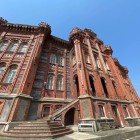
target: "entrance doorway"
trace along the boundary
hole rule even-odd
[[[89,76],[90,85],[92,94],[94,96],[96,96],[95,86],[94,85],[94,81],[92,76]]]
[[[74,125],[74,118],[75,108],[71,108],[65,115],[65,126],[70,125]]]

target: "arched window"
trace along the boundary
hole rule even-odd
[[[114,88],[116,95],[117,96],[119,95],[117,93],[115,81],[112,81],[112,84]]]
[[[101,69],[101,67],[99,59],[97,55],[94,55],[96,66],[98,69]]]
[[[18,41],[14,41],[10,46],[8,50],[9,51],[14,52],[18,46]]]
[[[75,55],[73,55],[72,61],[73,67],[76,63],[76,59]]]
[[[108,93],[106,85],[106,80],[103,78],[101,78],[101,81],[104,92],[107,98],[108,98]]]
[[[91,76],[89,76],[90,85],[91,89],[90,89],[92,93],[93,96],[96,96],[96,93],[94,84],[94,80],[95,78]]]
[[[54,77],[54,75],[53,74],[49,74],[48,77],[46,87],[48,89],[53,89]]]
[[[55,54],[51,54],[50,58],[50,62],[51,64],[55,64],[56,62],[56,55]]]
[[[0,51],[2,51],[7,47],[8,43],[8,41],[4,40],[6,41],[3,41],[0,45]]]
[[[103,57],[105,65],[105,66],[107,70],[110,70],[106,59],[104,58]]]
[[[88,54],[85,54],[85,62],[87,63],[91,63],[89,62],[89,58]]]
[[[62,56],[58,56],[58,66],[63,66],[63,57]]]
[[[25,42],[23,43],[22,43],[19,49],[19,52],[26,52],[27,48],[27,43]]]
[[[61,75],[60,74],[57,78],[57,90],[63,90],[63,76]]]
[[[9,68],[5,77],[4,80],[5,83],[12,83],[13,80],[17,70],[17,65],[11,65]]]
[[[7,63],[1,63],[0,66],[0,74],[1,76],[5,68],[6,64]]]

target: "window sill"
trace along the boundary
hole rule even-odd
[[[45,89],[48,91],[54,91],[54,89]]]
[[[55,90],[59,92],[64,92],[64,90]]]
[[[58,65],[59,68],[63,68],[65,66]]]
[[[18,52],[15,54],[24,54],[26,52]]]
[[[6,51],[6,53],[10,53],[11,54],[15,53],[15,51]]]
[[[0,85],[11,85],[13,83],[8,83],[0,82]]]
[[[56,64],[49,63],[51,64],[49,65],[55,66]]]

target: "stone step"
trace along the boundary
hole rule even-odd
[[[61,124],[57,123],[47,123],[43,122],[45,123],[22,123],[17,126],[63,126]]]
[[[43,129],[45,130],[41,129],[30,130],[32,129],[28,130],[30,129],[20,129],[22,130],[18,129],[13,129],[8,131],[8,133],[13,133],[22,134],[26,134],[24,133],[29,134],[35,134],[33,133],[38,134],[36,133],[41,134],[45,134],[43,133],[48,134],[54,134],[67,131],[70,129],[67,128],[62,128],[64,129],[51,130],[53,131],[49,130],[47,130]]]
[[[18,125],[8,131],[5,131],[1,134],[0,132],[0,136],[7,137],[12,138],[10,137],[17,138],[40,138],[38,139],[43,138],[52,137],[56,137],[67,134],[74,132],[71,129],[67,128],[61,124],[57,122],[48,120],[47,120],[43,122],[31,121],[22,122]]]
[[[65,126],[53,126],[55,127],[51,126],[52,127],[45,126],[41,127],[43,126],[36,126],[38,127],[34,126],[30,126],[32,127],[28,126],[27,127],[25,126],[16,126],[12,129],[24,129],[22,130],[26,129],[30,129],[28,130],[33,129],[47,129],[52,130],[65,128]]]
[[[48,134],[50,135],[43,133],[45,134],[28,134],[24,133],[26,134],[23,134],[19,133],[21,134],[17,133],[19,134],[13,133],[0,133],[0,137],[2,138],[3,137],[18,138],[40,138],[55,137],[61,136],[72,133],[74,131],[70,130],[67,130],[69,131],[60,132],[62,133]]]

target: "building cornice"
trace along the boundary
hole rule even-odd
[[[31,33],[38,33],[51,34],[51,28],[47,23],[43,22],[39,23],[38,26],[29,25],[23,24],[18,24],[10,23],[5,20],[2,18],[0,18],[0,27],[1,31],[3,28],[4,30],[17,31]]]
[[[52,35],[50,35],[50,39],[55,42],[58,43],[59,43],[64,46],[66,46],[72,48],[72,44],[68,41],[57,37]]]
[[[87,95],[82,96],[78,97],[80,99],[91,98],[92,100],[101,101],[110,102],[119,103],[123,103],[130,104],[134,102],[132,101],[130,101],[118,99],[113,99],[100,97],[96,97]]]

